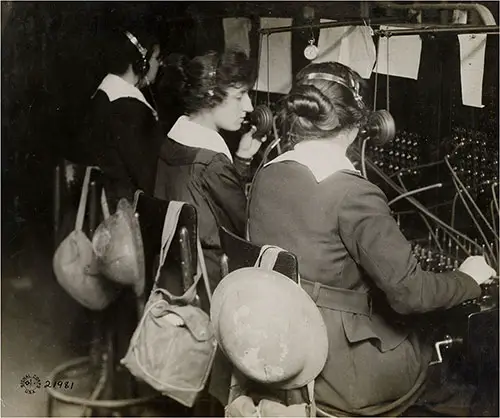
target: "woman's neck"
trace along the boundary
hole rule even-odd
[[[348,148],[355,140],[358,134],[359,130],[356,128],[352,128],[350,129],[343,129],[339,132],[337,132],[335,136],[330,138],[325,138],[324,140],[329,142],[335,145],[340,149],[342,149],[343,153],[346,154]]]
[[[188,116],[189,120],[202,126],[215,131],[218,132],[218,128],[210,114],[208,114],[203,112],[199,112],[195,114],[192,114]]]
[[[138,76],[133,71],[131,66],[130,65],[126,72],[120,75],[119,76],[124,80],[130,84],[136,87],[138,87],[139,81],[140,81]]]
[[[342,140],[338,136],[334,138],[329,138],[313,139],[301,142],[295,145],[300,147],[300,144],[305,143],[315,143],[320,146],[327,147],[335,147],[336,151],[342,153],[342,155],[345,155],[350,144],[350,141]]]

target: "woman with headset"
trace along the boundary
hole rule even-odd
[[[221,250],[218,229],[221,224],[241,237],[244,233],[246,199],[244,191],[244,182],[248,176],[252,159],[263,142],[252,137],[256,127],[242,135],[236,154],[232,155],[220,131],[238,131],[241,127],[245,117],[253,108],[248,92],[254,82],[253,67],[245,53],[237,50],[229,50],[223,53],[210,52],[190,60],[180,55],[170,55],[164,70],[162,94],[177,93],[184,105],[184,115],[179,117],[168,133],[161,148],[154,196],[162,199],[186,201],[194,205],[198,213],[200,241],[205,255],[209,279],[213,290],[221,278],[220,267]],[[208,309],[207,301],[202,293],[201,297],[204,308]],[[170,289],[177,293],[182,289]]]
[[[79,160],[84,159],[86,164],[99,166],[104,175],[104,182],[109,201],[113,208],[119,199],[124,197],[132,200],[135,190],[140,189],[149,195],[153,194],[158,154],[163,136],[156,109],[146,98],[141,90],[154,82],[161,64],[159,42],[152,36],[134,31],[119,31],[109,38],[105,57],[108,62],[108,72],[92,97],[91,110],[87,116],[84,136],[80,139]]]
[[[315,301],[323,315],[328,330],[329,354],[326,365],[316,381],[315,394],[318,406],[333,415],[371,416],[400,414],[420,397],[427,378],[431,348],[411,324],[411,315],[451,307],[481,295],[480,284],[495,274],[482,257],[469,257],[456,272],[435,273],[422,270],[413,255],[410,243],[405,239],[391,213],[384,193],[360,174],[346,156],[347,148],[353,143],[370,113],[361,92],[362,78],[343,64],[329,62],[309,65],[299,72],[296,84],[283,100],[280,118],[289,140],[289,150],[266,165],[256,176],[249,205],[249,232],[252,242],[279,246],[297,255],[302,287]]]

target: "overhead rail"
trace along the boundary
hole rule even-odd
[[[373,29],[373,34],[386,37],[414,35],[421,34],[441,34],[445,33],[466,34],[477,34],[481,33],[490,34],[500,34],[500,26],[496,25],[479,26],[473,25],[427,25],[417,24],[413,26],[407,22],[401,23],[396,20],[392,20],[385,19],[370,19],[316,23],[312,23],[307,25],[287,26],[271,28],[261,28],[258,32],[262,35],[268,35],[278,33],[289,32],[295,30],[299,30],[319,28],[321,29],[347,26],[396,25],[403,25],[405,28],[397,29]]]
[[[405,26],[405,29],[374,29],[373,34],[386,37],[424,34],[440,34],[445,33],[468,34],[476,34],[480,33],[493,34],[500,34],[500,28],[497,24],[491,12],[486,6],[475,3],[421,3],[401,4],[393,2],[377,2],[376,6],[388,9],[407,10],[464,10],[468,11],[472,10],[476,12],[483,22],[484,26],[460,24],[450,25],[431,25],[413,24],[406,22],[401,22],[401,17],[391,17],[368,19],[355,19],[344,21],[337,21],[286,26],[271,28],[262,28],[258,30],[261,35],[269,35],[275,33],[289,32],[295,30],[305,30],[313,28],[325,29],[346,26],[375,26],[395,24]]]
[[[476,12],[482,20],[485,26],[496,26],[497,24],[490,10],[486,6],[476,3],[437,3],[439,2],[425,3],[420,2],[409,4],[403,4],[392,2],[377,2],[376,5],[381,8],[400,10],[463,10],[468,11],[472,10]]]
[[[410,29],[382,29],[374,30],[374,34],[385,37],[414,35],[427,34],[440,34],[444,33],[461,34],[491,34],[500,35],[500,26],[476,26],[456,25],[448,27],[430,27]]]

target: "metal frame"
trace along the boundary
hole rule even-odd
[[[468,25],[432,25],[412,24],[405,22],[401,22],[401,18],[391,18],[391,17],[371,19],[359,19],[346,21],[342,21],[318,23],[312,23],[305,25],[296,25],[271,28],[262,28],[258,31],[260,35],[268,35],[296,30],[321,29],[348,26],[377,26],[396,23],[401,25],[408,26],[408,29],[392,30],[374,29],[374,35],[388,37],[427,34],[451,33],[464,34],[471,34],[482,33],[500,35],[500,26],[498,26],[491,12],[483,5],[475,3],[427,3],[397,4],[393,2],[381,2],[376,5],[386,9],[411,10],[472,10],[476,11],[483,21],[484,26]]]
[[[454,25],[442,27],[444,25],[422,26],[420,23],[416,28],[410,27],[409,29],[393,30],[374,29],[374,35],[391,37],[396,36],[402,36],[431,33],[433,34],[442,33],[472,34],[479,33],[483,33],[500,35],[500,26],[496,25],[492,26]],[[376,24],[374,20],[363,20],[357,20],[338,22],[312,23],[308,25],[290,26],[258,29],[261,35],[270,35],[276,33],[288,32],[294,30],[299,30],[320,28],[321,29],[348,26],[361,26],[391,24],[398,23],[402,25],[409,26],[411,25],[405,22],[401,23],[395,20],[389,21],[385,19]]]
[[[393,2],[381,2],[377,4],[377,6],[388,9],[407,10],[471,10],[476,11],[481,18],[485,26],[492,25],[496,25],[495,19],[490,11],[486,6],[476,3],[446,3],[442,2],[424,3],[420,2],[411,4],[400,4]]]

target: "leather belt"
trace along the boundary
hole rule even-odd
[[[367,293],[329,286],[316,282],[300,279],[301,286],[309,295],[316,304],[319,307],[346,312],[371,316],[371,301],[370,297]]]

